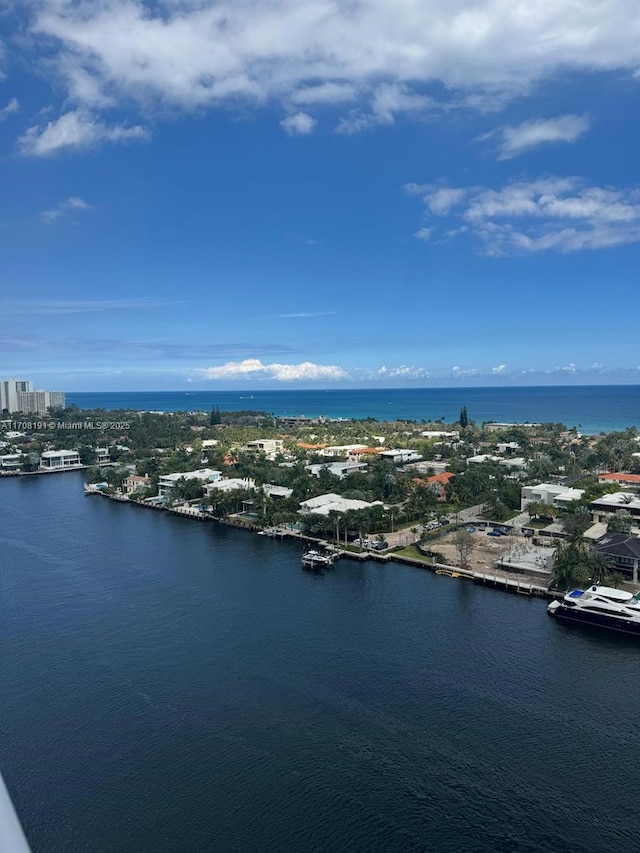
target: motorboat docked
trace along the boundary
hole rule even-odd
[[[325,568],[331,568],[336,557],[336,554],[324,553],[314,549],[310,549],[303,554],[302,559],[302,567],[314,570]]]
[[[562,599],[551,602],[547,609],[549,614],[558,618],[640,636],[640,592],[634,594],[594,583],[588,590],[575,589],[570,591]]]

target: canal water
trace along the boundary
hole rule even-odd
[[[545,601],[512,595],[397,564],[338,562],[332,572],[318,577],[301,571],[299,545],[82,495],[82,473],[5,479],[0,484],[0,766],[35,853],[281,853],[411,853],[425,851],[523,853],[527,851],[627,851],[639,848],[639,646],[630,640],[559,625],[545,615]]]

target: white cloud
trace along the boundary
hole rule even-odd
[[[282,364],[278,363],[264,364],[258,359],[246,359],[240,362],[228,362],[218,367],[211,367],[198,370],[198,374],[201,378],[210,380],[247,378],[252,379],[266,378],[284,382],[301,381],[311,381],[344,380],[349,379],[347,372],[338,366],[326,365],[320,365],[309,362],[303,362],[299,364]]]
[[[433,232],[431,228],[421,227],[415,232],[414,236],[418,239],[424,242],[428,242],[431,238]]]
[[[168,0],[162,4],[144,0],[110,0],[80,4],[69,0],[41,0],[30,28],[32,36],[43,41],[53,68],[72,102],[84,108],[135,102],[146,110],[171,108],[190,109],[237,103],[239,99],[259,106],[272,99],[286,105],[339,104],[358,99],[358,109],[341,123],[342,132],[351,132],[373,124],[392,123],[397,112],[420,113],[433,106],[427,90],[435,83],[448,106],[485,110],[502,106],[510,97],[526,94],[536,82],[572,70],[635,72],[640,66],[640,7],[626,0],[561,0],[533,3],[529,0],[396,0],[387,3],[379,0],[307,0],[297,3],[286,0]]]
[[[337,104],[354,100],[357,95],[357,90],[353,85],[345,83],[327,82],[319,85],[311,86],[305,86],[293,92],[290,98],[291,103],[302,105],[331,104]]]
[[[491,368],[491,373],[495,375],[502,375],[507,373],[507,364],[500,364]]]
[[[541,119],[525,122],[518,125],[504,125],[480,137],[481,140],[498,139],[498,160],[510,159],[530,149],[543,144],[558,142],[574,142],[588,131],[591,123],[588,115],[567,114],[550,119]]]
[[[420,94],[411,93],[405,85],[385,83],[375,89],[371,97],[370,112],[364,112],[360,110],[354,110],[346,117],[342,118],[336,128],[337,133],[350,135],[378,125],[393,125],[397,114],[404,113],[417,115],[436,108],[437,104],[433,98]]]
[[[30,127],[17,141],[21,153],[26,156],[53,156],[63,150],[89,148],[106,141],[117,142],[143,138],[149,134],[141,127],[109,126],[102,123],[84,111],[72,111],[64,114],[57,120],[49,122],[44,128],[37,126]]]
[[[483,372],[479,369],[475,368],[465,369],[457,365],[452,367],[451,373],[454,378],[462,378],[476,376],[480,375]]]
[[[571,252],[586,249],[606,248],[640,241],[640,190],[636,188],[591,187],[579,178],[545,177],[532,181],[515,181],[497,190],[485,187],[447,188],[414,184],[408,185],[412,193],[420,192],[425,207],[422,230],[429,230],[434,237],[439,220],[445,222],[445,236],[452,237],[466,232],[479,238],[488,254],[495,255],[549,251]]]
[[[91,210],[90,205],[86,203],[83,199],[73,196],[62,201],[54,208],[44,211],[40,214],[41,220],[47,224],[51,224],[77,210]]]
[[[317,122],[313,117],[306,113],[301,111],[290,116],[280,121],[280,125],[289,136],[298,135],[308,135],[315,129]]]
[[[19,103],[18,99],[14,97],[10,100],[6,106],[0,109],[0,123],[4,121],[9,115],[15,113],[19,111]]]
[[[370,378],[377,378],[384,379],[395,378],[422,379],[430,377],[430,373],[426,368],[411,366],[401,365],[392,369],[385,366],[380,367],[374,374],[370,374]]]
[[[0,301],[0,316],[29,316],[37,314],[53,315],[89,313],[118,310],[146,309],[174,305],[178,303],[156,301],[149,299],[134,299],[106,300],[14,300]]]
[[[448,213],[454,207],[465,197],[467,190],[461,189],[443,187],[428,194],[425,199],[430,212],[434,214],[441,215]]]

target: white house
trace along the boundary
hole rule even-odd
[[[429,439],[440,438],[438,439],[446,438],[454,440],[458,440],[460,436],[459,431],[433,430],[425,430],[420,433],[421,436]]]
[[[368,467],[366,463],[352,462],[346,461],[344,462],[338,462],[323,464],[311,464],[305,466],[305,470],[314,477],[319,477],[322,470],[325,470],[341,479],[350,474],[363,471],[367,471]]]
[[[105,447],[96,447],[96,463],[98,464],[110,461],[110,452],[109,448]]]
[[[289,498],[293,493],[293,489],[287,487],[271,484],[263,484],[262,490],[265,495],[272,498]]]
[[[343,513],[352,510],[357,510],[366,509],[375,506],[385,506],[380,500],[372,503],[364,501],[352,499],[347,499],[337,494],[329,493],[306,500],[301,503],[299,511],[300,515],[316,514],[328,516],[332,511]]]
[[[563,506],[575,500],[579,500],[585,492],[581,489],[575,489],[556,484],[543,484],[523,486],[521,492],[521,510],[524,510],[529,503],[535,502],[548,505]]]
[[[178,481],[184,478],[186,480],[197,479],[206,482],[214,482],[218,480],[222,477],[222,472],[206,468],[200,469],[188,472],[179,472],[161,476],[158,485],[158,497],[170,497],[172,491]]]
[[[421,461],[423,457],[414,450],[410,449],[393,449],[380,451],[380,456],[384,458],[389,459],[395,464],[401,464]]]
[[[472,464],[498,463],[502,461],[500,457],[489,454],[481,454],[466,458],[467,465]]]
[[[528,464],[526,459],[523,457],[506,457],[508,458],[501,459],[499,463],[502,466],[511,469],[515,469],[519,471],[522,471],[527,468]]]
[[[365,450],[367,445],[359,444],[349,444],[351,445],[335,446],[328,446],[318,451],[320,455],[327,457],[346,457],[360,450]]]
[[[516,452],[520,449],[520,445],[516,442],[512,441],[513,442],[499,442],[496,448],[498,453],[505,455],[512,454]]]
[[[251,490],[255,488],[255,481],[250,478],[221,478],[206,484],[204,488],[205,494],[210,498],[214,492],[226,492],[242,490]]]
[[[258,439],[247,442],[246,449],[254,451],[260,451],[266,454],[275,454],[281,450],[284,445],[284,441],[280,439]]]
[[[19,453],[7,454],[0,456],[0,469],[5,470],[17,470],[22,466],[23,454]]]
[[[43,452],[40,458],[40,468],[43,470],[63,470],[80,467],[81,463],[78,451],[72,450],[53,450]]]

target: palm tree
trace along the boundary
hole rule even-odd
[[[587,558],[587,565],[591,573],[591,577],[594,583],[603,583],[606,578],[608,582],[612,576],[610,572],[611,562],[611,558],[607,555],[591,549]]]
[[[565,590],[574,585],[587,583],[591,578],[591,570],[588,563],[588,547],[584,541],[570,538],[557,548],[554,555],[554,566],[552,582],[553,586]]]

